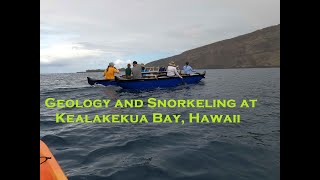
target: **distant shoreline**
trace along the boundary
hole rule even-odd
[[[105,69],[91,69],[81,72],[75,72],[78,73],[82,73],[95,72],[104,72]],[[125,71],[125,68],[119,68],[121,69],[117,69],[120,71]]]

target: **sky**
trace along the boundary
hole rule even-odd
[[[69,73],[83,71],[90,69],[105,69],[110,62],[114,63],[117,68],[126,67],[126,64],[136,61],[145,64],[152,61],[176,55],[188,50],[255,31],[267,27],[280,24],[280,0],[40,0],[40,73]]]

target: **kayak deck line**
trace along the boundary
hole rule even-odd
[[[50,150],[48,146],[41,140],[40,141],[40,180],[68,180],[62,169]]]

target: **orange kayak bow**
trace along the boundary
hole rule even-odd
[[[40,141],[40,180],[67,180],[67,178],[64,173],[60,166],[51,152],[47,145],[41,140]]]

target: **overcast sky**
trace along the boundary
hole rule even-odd
[[[112,61],[120,68],[135,60],[139,63],[144,63],[182,53],[184,51],[247,33],[270,26],[280,24],[280,0],[40,0],[40,61],[41,73],[52,73],[85,71],[87,69],[103,69]]]

